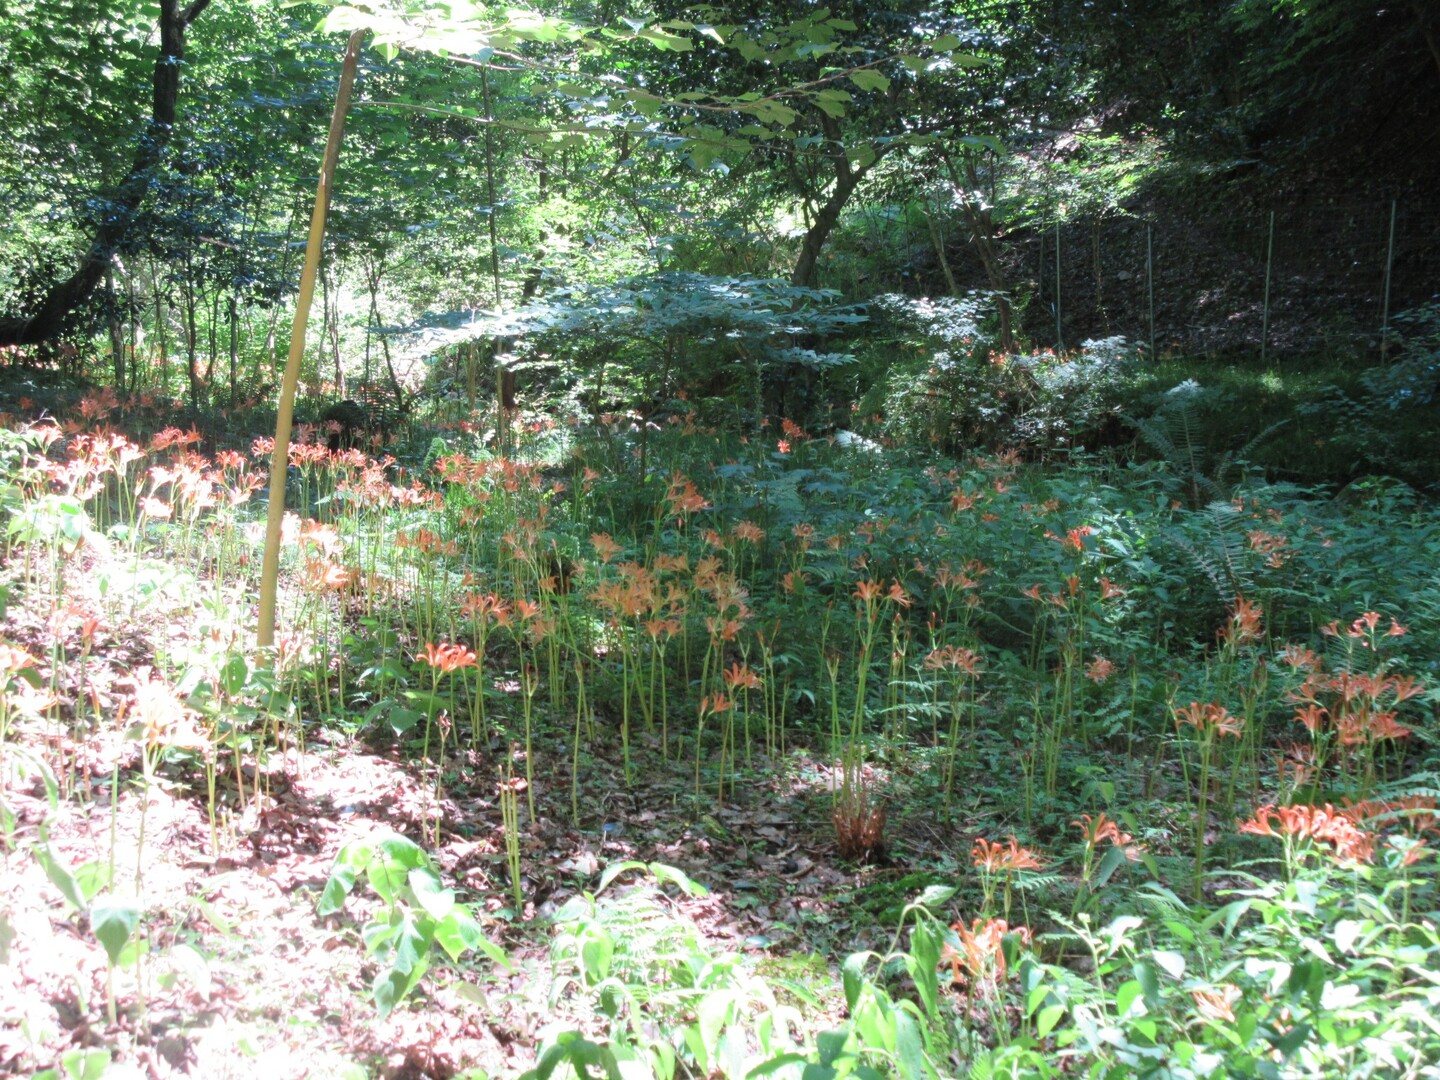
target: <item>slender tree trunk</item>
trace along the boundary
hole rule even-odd
[[[194,0],[182,9],[178,0],[160,0],[160,46],[154,70],[151,117],[126,174],[106,200],[109,211],[103,215],[81,264],[70,278],[54,285],[27,316],[0,321],[0,346],[33,344],[53,339],[64,331],[73,312],[87,302],[102,280],[114,253],[126,237],[150,186],[150,178],[172,136],[175,123],[187,28],[206,8],[211,0]]]
[[[209,324],[207,330],[208,352],[204,378],[204,383],[207,389],[214,385],[214,372],[218,351],[218,334],[221,299],[220,291],[217,286],[211,299],[209,315]]]
[[[980,205],[975,193],[982,191],[973,155],[965,153],[963,174],[950,154],[942,149],[941,156],[956,191],[960,198],[962,211],[970,228],[973,244],[995,298],[999,327],[1000,348],[1008,354],[1016,350],[1013,329],[1012,312],[1007,294],[1007,285],[995,246],[995,228],[991,207]]]
[[[332,354],[337,392],[342,399],[348,396],[341,352],[339,332],[339,297],[338,282],[335,288],[330,288],[327,277],[325,291],[326,317]]]
[[[798,287],[814,287],[819,257],[826,242],[837,225],[847,204],[871,169],[879,162],[891,144],[872,147],[874,158],[862,165],[852,165],[845,151],[838,121],[822,113],[820,123],[827,140],[827,156],[833,172],[834,184],[827,198],[814,214],[801,241],[801,248],[790,282]]]
[[[159,387],[162,398],[169,398],[168,339],[166,325],[165,303],[153,261],[151,261],[151,281],[156,317],[156,324],[159,347]]]
[[[503,454],[511,442],[510,419],[516,407],[516,376],[505,360],[509,353],[508,341],[496,339],[493,352],[498,400],[497,431],[497,446]],[[490,261],[493,305],[497,315],[502,305],[498,245],[497,196],[494,165],[493,123],[487,123],[484,132],[484,147],[488,210],[487,215],[490,246]],[[487,121],[494,121],[487,71],[482,68],[481,76],[483,105]],[[547,171],[542,165],[539,181],[540,201],[546,199]],[[531,291],[527,288],[524,298],[529,299]]]
[[[236,298],[233,292],[228,295],[228,315],[229,389],[229,402],[232,409],[236,406],[238,398],[238,307]]]
[[[847,167],[837,179],[829,197],[819,209],[802,239],[800,252],[790,280],[794,286],[811,287],[815,285],[819,256],[826,242],[836,226],[846,205],[859,186],[866,170],[852,170]]]
[[[136,292],[136,283],[133,274],[127,270],[125,277],[125,287],[127,299],[127,313],[129,321],[129,377],[127,393],[132,396],[138,393],[141,368],[142,343],[144,339],[141,314],[141,305]]]
[[[938,224],[938,205],[933,213],[928,206],[923,208],[933,245],[951,296],[959,296],[959,289],[945,249],[944,239]]]
[[[108,317],[107,321],[109,333],[114,384],[117,393],[124,394],[126,371],[123,328],[119,315],[114,284],[113,271],[107,269],[105,277]]]

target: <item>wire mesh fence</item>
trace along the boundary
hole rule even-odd
[[[1440,207],[1415,198],[1337,196],[1298,204],[1238,208],[1230,215],[1116,215],[1051,223],[1010,244],[1011,265],[1019,268],[1018,292],[1032,298],[1026,309],[1026,327],[1033,339],[1071,348],[1085,339],[1119,334],[1152,345],[1157,352],[1203,353],[1242,350],[1261,354],[1385,347],[1385,330],[1395,315],[1440,294]]]

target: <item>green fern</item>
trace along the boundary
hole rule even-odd
[[[1288,422],[1283,420],[1267,427],[1236,450],[1213,453],[1203,442],[1202,409],[1215,402],[1215,394],[1188,379],[1167,393],[1165,402],[1153,416],[1146,418],[1127,417],[1147,446],[1163,461],[1180,485],[1183,501],[1190,510],[1198,510],[1214,502],[1230,498],[1242,466],[1252,451]]]
[[[1211,584],[1221,605],[1229,605],[1238,596],[1252,593],[1254,581],[1247,568],[1247,518],[1233,503],[1216,501],[1206,506],[1203,512],[1190,519],[1190,524],[1203,528],[1202,537],[1194,538],[1177,529],[1168,530],[1166,535]]]

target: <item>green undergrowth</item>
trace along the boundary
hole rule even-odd
[[[1139,417],[1149,453],[1128,463],[1086,454],[938,454],[811,434],[794,421],[741,436],[682,412],[652,428],[536,422],[500,457],[468,430],[435,430],[424,462],[405,470],[358,454],[297,445],[288,481],[278,648],[251,645],[260,538],[251,504],[265,450],[200,457],[177,430],[138,448],[116,432],[30,428],[1,435],[8,605],[71,614],[5,649],[0,713],[1,831],[8,852],[35,857],[119,971],[131,971],[159,923],[142,875],[59,865],[14,796],[45,777],[53,811],[97,785],[114,813],[121,781],[187,790],[206,807],[212,857],[234,848],[239,818],[265,803],[261,766],[308,739],[358,739],[403,761],[424,793],[405,829],[345,846],[315,903],[364,961],[368,993],[383,1015],[424,1015],[450,972],[466,985],[464,1007],[487,1008],[517,935],[535,930],[528,886],[552,828],[606,838],[615,803],[663,790],[665,827],[774,860],[738,879],[725,860],[679,869],[662,858],[616,862],[544,921],[549,1014],[535,1029],[534,1076],[569,1068],[618,1076],[1202,1076],[1415,1075],[1440,1053],[1432,838],[1440,789],[1435,720],[1440,632],[1440,514],[1411,488],[1390,479],[1353,482],[1344,494],[1267,480],[1233,444],[1214,442],[1206,388],[1181,384]],[[794,913],[752,942],[709,933],[713,907],[776,911],[793,900]],[[130,750],[104,777],[54,749],[57,728],[77,743],[106,736]],[[99,654],[141,640],[124,695],[86,693]],[[446,877],[441,854],[493,839],[496,868],[482,887]],[[846,883],[792,896],[800,844]],[[789,841],[760,811],[783,794]],[[126,1015],[123,979],[108,1015]]]

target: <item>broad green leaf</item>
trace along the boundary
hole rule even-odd
[[[695,1006],[695,1010],[701,1039],[712,1060],[718,1058],[719,1043],[722,1030],[729,1024],[734,1014],[735,1000],[735,991],[721,989],[711,991],[703,995]]]
[[[865,91],[876,91],[883,92],[889,89],[890,80],[880,72],[870,69],[862,69],[850,73],[849,78],[856,86]]]
[[[806,1057],[798,1053],[791,1052],[782,1054],[759,1064],[750,1070],[747,1075],[747,1080],[755,1080],[755,1078],[764,1077],[788,1067],[808,1064]]]
[[[1129,861],[1124,848],[1112,845],[1105,853],[1095,875],[1093,886],[1096,891],[1105,885],[1118,867]]]
[[[1282,1034],[1273,1034],[1267,1033],[1266,1037],[1277,1050],[1287,1059],[1293,1056],[1298,1049],[1308,1040],[1314,1029],[1309,1024],[1301,1022],[1297,1024],[1288,1031]]]
[[[1349,953],[1361,935],[1367,931],[1369,924],[1366,920],[1342,919],[1336,923],[1333,933],[1333,937],[1337,948],[1341,953]]]
[[[504,949],[490,941],[479,925],[463,906],[457,904],[447,917],[436,924],[434,938],[454,963],[469,949],[481,952],[493,962],[507,970],[512,969],[512,962]]]
[[[1115,991],[1115,1008],[1117,1016],[1122,1018],[1126,1017],[1132,1006],[1143,994],[1143,987],[1139,980],[1132,979],[1122,983]]]
[[[379,1017],[383,1020],[413,989],[425,972],[427,963],[421,962],[404,971],[396,967],[389,967],[379,973],[372,987],[372,997],[375,1003]]]
[[[905,1080],[921,1080],[925,1075],[925,1060],[922,1036],[918,1025],[913,1017],[902,1011],[895,1014],[895,1053],[900,1075]]]
[[[1138,960],[1131,966],[1137,983],[1142,987],[1147,1007],[1152,1010],[1158,1009],[1160,1005],[1160,986],[1154,965],[1144,960]]]
[[[366,870],[366,876],[371,886],[385,903],[394,906],[400,890],[407,880],[408,869],[383,858],[377,857],[369,865]]]
[[[44,871],[47,877],[74,910],[82,911],[86,908],[88,899],[73,874],[51,852],[48,845],[39,845],[34,850],[34,857]]]
[[[647,865],[650,872],[661,885],[667,882],[674,883],[685,895],[693,897],[703,897],[709,895],[709,890],[695,882],[683,870],[658,862],[653,862]]]
[[[139,924],[140,910],[132,905],[112,901],[93,905],[90,912],[91,931],[104,947],[112,966],[116,964],[128,940]]]
[[[484,1007],[489,1007],[491,1003],[489,998],[485,991],[475,984],[463,981],[450,984],[450,988],[459,998],[470,1003]]]
[[[1223,922],[1224,926],[1224,933],[1227,938],[1233,935],[1236,926],[1241,918],[1249,909],[1251,905],[1251,899],[1242,899],[1228,903],[1210,914],[1201,923],[1201,930],[1207,932],[1211,930],[1217,925]]]
[[[425,718],[426,713],[422,711],[399,706],[395,706],[389,710],[388,721],[392,729],[397,735],[401,735],[413,728],[421,720]]]
[[[912,903],[915,906],[931,909],[947,903],[958,891],[956,887],[936,884],[926,887]]]
[[[1058,1004],[1044,1007],[1039,1013],[1036,1022],[1036,1035],[1042,1039],[1046,1038],[1066,1012],[1065,1006]]]
[[[68,1080],[101,1080],[109,1068],[112,1060],[110,1051],[105,1049],[72,1049],[61,1053],[60,1066]]]
[[[595,891],[596,895],[604,891],[617,877],[631,870],[644,870],[648,868],[644,862],[636,860],[629,860],[609,865],[602,874]]]
[[[439,875],[428,867],[420,867],[409,871],[408,883],[420,906],[436,921],[444,920],[455,906],[455,895],[453,891],[444,887]]]
[[[588,984],[593,986],[608,977],[615,947],[613,941],[607,933],[601,931],[587,938],[581,946],[581,955],[582,967]]]
[[[1171,978],[1178,980],[1184,976],[1187,965],[1185,956],[1178,952],[1167,950],[1154,950],[1151,955],[1158,966]]]
[[[338,864],[332,868],[317,905],[317,914],[322,917],[338,912],[343,908],[347,897],[352,890],[357,879],[357,871],[350,866]]]
[[[832,1066],[844,1055],[846,1045],[849,1040],[849,1035],[843,1031],[828,1031],[820,1033],[817,1037],[816,1042],[820,1065],[826,1068]]]
[[[427,965],[431,945],[434,939],[434,925],[423,919],[414,917],[407,908],[401,915],[396,928],[393,965],[398,969],[408,971],[417,966],[422,967]]]
[[[857,953],[849,956],[842,966],[842,983],[848,1009],[852,1011],[856,1008],[865,981],[864,976],[864,967],[869,954],[863,953]]]

